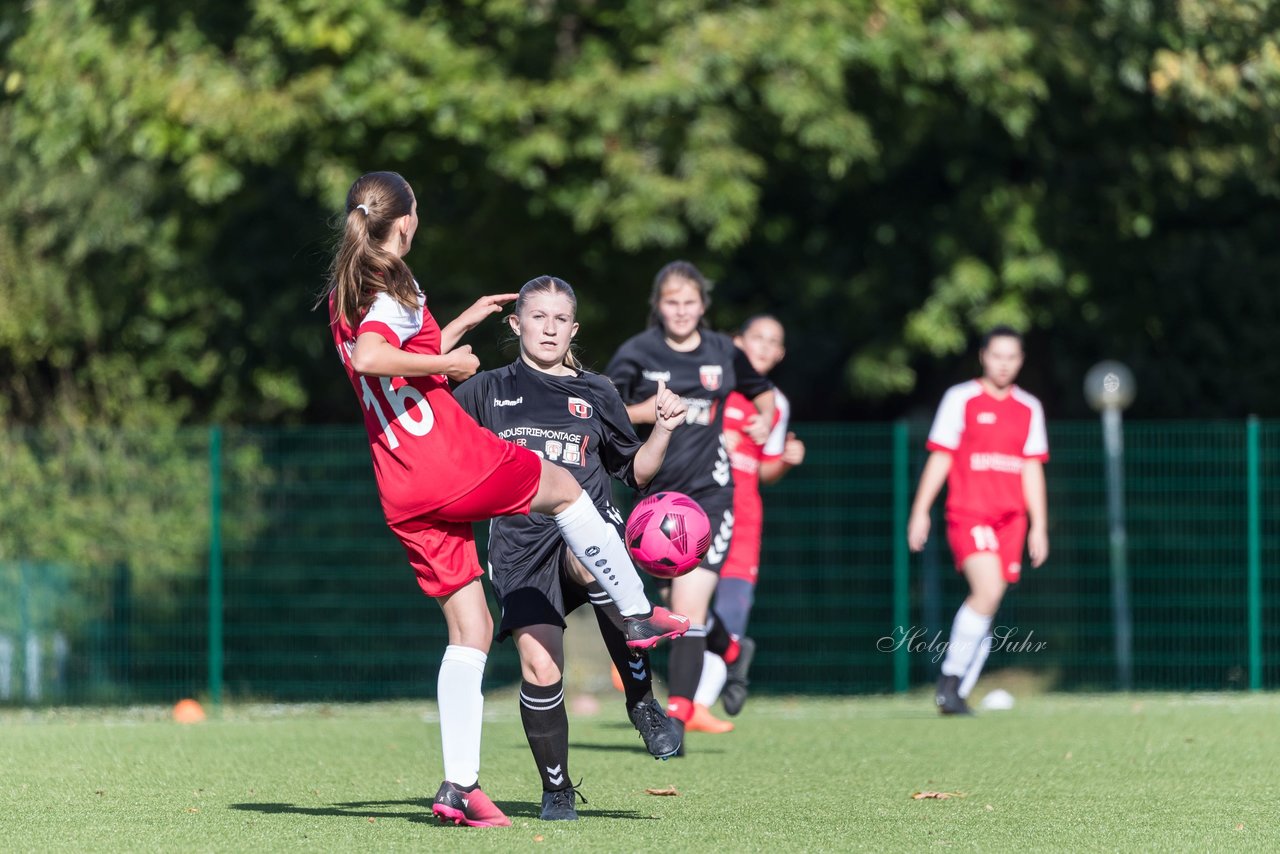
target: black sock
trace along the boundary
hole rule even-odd
[[[622,624],[622,615],[605,591],[595,581],[587,586],[590,601],[593,606],[601,635],[611,659],[622,680],[627,708],[631,710],[637,705],[652,699],[652,676],[648,652],[632,650],[627,646]]]
[[[523,726],[545,791],[557,791],[569,787],[568,756],[568,721],[564,701],[563,680],[549,686],[538,686],[522,680],[520,692],[520,709]]]
[[[707,648],[706,631],[704,626],[691,625],[686,634],[670,641],[669,651],[669,696],[692,699],[695,695],[702,671],[703,655]]]
[[[713,609],[709,616],[706,638],[706,647],[708,651],[723,657],[725,653],[730,647],[733,640],[732,636],[727,629],[724,622]]]

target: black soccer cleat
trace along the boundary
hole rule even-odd
[[[636,705],[629,713],[632,722],[642,738],[650,754],[656,759],[665,760],[678,754],[682,746],[683,728],[666,714],[657,700],[652,699]]]
[[[747,699],[749,683],[748,674],[756,648],[756,643],[752,638],[744,636],[739,641],[740,651],[737,659],[731,664],[727,665],[726,681],[721,694],[721,699],[724,710],[729,716],[735,716],[740,713]]]
[[[579,818],[575,805],[576,798],[581,797],[585,805],[587,799],[577,791],[576,787],[571,786],[568,788],[555,791],[548,791],[543,794],[540,818],[545,821],[575,821]]]
[[[959,695],[960,676],[943,675],[938,678],[935,694],[935,702],[940,713],[945,716],[951,715],[971,716],[973,713],[964,698]]]

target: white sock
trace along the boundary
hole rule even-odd
[[[948,644],[947,653],[941,668],[942,674],[950,676],[963,676],[976,656],[980,644],[986,636],[992,621],[992,617],[980,615],[965,603],[957,612],[953,624]]]
[[[988,657],[993,640],[992,636],[988,634],[983,638],[978,647],[977,652],[962,678],[958,691],[959,697],[967,699],[978,679]]]
[[[479,650],[459,645],[447,645],[438,674],[437,699],[439,711],[445,779],[459,786],[470,786],[477,783],[480,761],[482,718],[484,701],[481,686],[487,655]]]
[[[704,653],[702,673],[694,697],[694,703],[709,707],[714,705],[721,693],[727,677],[727,666],[722,657],[709,651]]]
[[[566,510],[553,517],[571,551],[613,600],[624,617],[648,614],[652,607],[647,599],[642,582],[616,529],[602,518],[585,490]]]

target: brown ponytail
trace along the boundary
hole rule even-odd
[[[334,304],[334,318],[343,320],[354,330],[379,294],[384,292],[409,309],[421,306],[421,298],[412,273],[402,258],[382,247],[398,218],[414,213],[414,195],[407,181],[396,172],[367,173],[354,183],[348,192],[339,245],[330,266],[327,286],[317,305],[332,299]]]

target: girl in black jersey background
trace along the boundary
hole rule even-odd
[[[624,342],[605,369],[627,406],[628,416],[634,425],[654,425],[655,397],[664,388],[679,395],[687,406],[686,427],[671,437],[665,464],[645,490],[649,493],[667,490],[685,493],[699,503],[711,521],[712,545],[700,566],[670,583],[670,607],[689,618],[692,626],[682,639],[672,643],[669,660],[669,689],[668,714],[689,729],[729,730],[733,724],[713,720],[705,709],[695,709],[693,700],[702,671],[711,601],[733,534],[733,482],[722,430],[724,400],[736,389],[753,401],[759,413],[746,430],[757,442],[764,443],[774,414],[773,385],[757,372],[729,336],[706,328],[704,315],[709,305],[709,283],[696,266],[682,260],[664,266],[655,278],[651,295],[650,328]],[[714,650],[731,662],[737,654],[736,640],[726,639],[726,645]]]
[[[454,397],[480,425],[571,472],[605,518],[621,528],[622,516],[611,503],[611,476],[639,490],[649,483],[662,464],[672,431],[685,421],[685,407],[679,397],[659,386],[648,413],[655,427],[644,444],[636,435],[619,395],[606,377],[583,370],[570,350],[577,329],[575,292],[564,280],[544,275],[522,286],[510,322],[520,346],[519,356],[511,365],[477,374],[457,389]],[[568,550],[555,522],[548,516],[535,513],[497,518],[491,522],[488,555],[491,580],[502,607],[499,641],[513,634],[521,663],[520,711],[526,735],[543,783],[542,819],[576,820],[576,791],[568,775],[568,726],[563,687],[565,615],[589,600],[613,662],[624,675],[628,713],[652,755],[661,759],[677,753],[682,735],[654,698],[647,654],[628,649],[621,615],[606,591]]]

